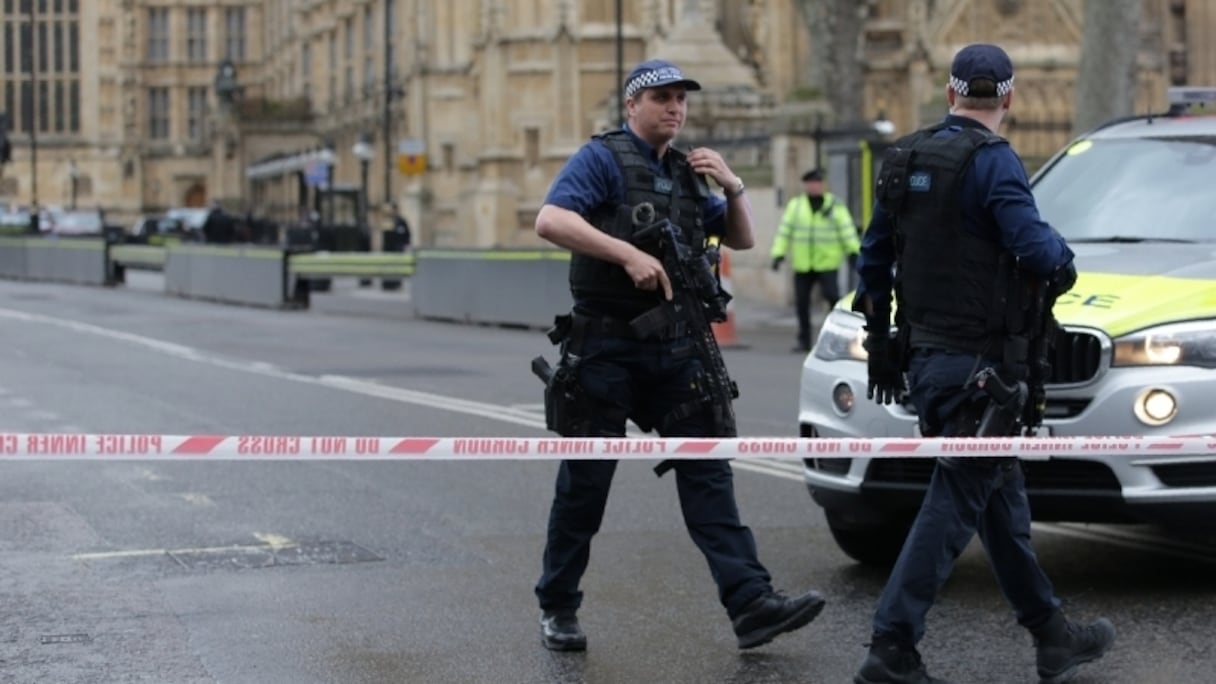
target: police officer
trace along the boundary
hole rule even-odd
[[[829,308],[834,307],[840,297],[838,270],[847,257],[852,266],[859,249],[859,241],[855,224],[847,205],[826,190],[822,170],[812,168],[802,176],[806,194],[792,198],[787,204],[771,249],[772,270],[777,272],[788,254],[792,253],[791,268],[794,274],[795,305],[798,323],[798,335],[794,352],[807,352],[811,346],[811,296],[814,285],[819,283],[821,293]]]
[[[889,404],[905,389],[895,347],[906,349],[908,390],[924,436],[973,437],[991,397],[970,380],[985,367],[998,371],[1010,364],[1005,342],[1016,319],[1015,278],[1032,279],[1062,293],[1076,280],[1072,253],[1061,236],[1040,218],[1021,160],[997,132],[1013,101],[1013,64],[998,46],[975,43],[956,53],[946,91],[950,112],[943,122],[899,140],[888,153],[878,182],[876,211],[863,239],[858,268],[861,283],[852,306],[867,317],[870,399]],[[854,681],[859,684],[941,682],[929,675],[916,648],[925,631],[925,617],[958,556],[978,531],[1000,585],[1018,620],[1034,637],[1038,673],[1044,682],[1068,681],[1080,665],[1103,656],[1115,639],[1115,629],[1105,618],[1084,626],[1066,618],[1030,543],[1030,515],[1023,476],[1016,458],[938,459],[922,505],[880,599],[874,618],[871,648]],[[892,289],[896,292],[898,338],[890,338]],[[984,679],[1001,680],[1009,677],[994,674]]]
[[[689,332],[677,325],[647,336],[637,335],[627,323],[672,297],[672,284],[657,257],[631,244],[632,225],[619,219],[643,201],[653,204],[656,216],[676,223],[689,248],[701,253],[708,235],[720,236],[722,244],[738,250],[753,247],[750,209],[743,184],[717,152],[703,147],[684,153],[671,145],[687,117],[687,92],[701,87],[670,62],[650,59],[634,67],[622,87],[628,122],[620,129],[595,136],[570,158],[555,180],[535,222],[540,237],[572,251],[570,281],[574,303],[570,336],[564,353],[578,357],[577,380],[583,395],[584,434],[564,436],[625,437],[626,419],[666,436],[725,436],[697,388],[705,369],[689,352]],[[726,460],[671,460],[687,531],[706,559],[741,648],[752,648],[810,622],[824,606],[824,599],[814,591],[791,599],[772,590],[768,570],[759,562],[752,532],[739,521],[730,466]],[[591,541],[600,526],[616,464],[615,460],[573,460],[560,463],[549,521],[542,575],[534,589],[540,603],[542,644],[554,650],[584,650],[587,642],[576,617],[583,595],[578,585],[588,563]],[[706,175],[724,190],[725,200],[708,190]]]

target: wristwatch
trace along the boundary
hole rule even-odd
[[[729,199],[735,198],[743,194],[746,188],[743,180],[739,178],[734,188],[725,191],[725,196]]]

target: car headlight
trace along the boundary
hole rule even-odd
[[[862,346],[866,333],[863,328],[865,321],[861,316],[839,310],[834,310],[826,317],[812,355],[822,360],[831,361],[849,359],[865,362],[868,358],[868,354]]]
[[[1216,368],[1216,320],[1205,320],[1159,326],[1127,335],[1114,341],[1114,354],[1112,366],[1139,366],[1178,365]]]

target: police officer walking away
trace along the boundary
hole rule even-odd
[[[1003,376],[1027,361],[1010,341],[1013,328],[1023,326],[1022,297],[1016,296],[1029,281],[1057,295],[1070,289],[1076,278],[1072,252],[1058,233],[1041,220],[1021,161],[1006,140],[996,134],[1012,103],[1014,74],[1009,56],[997,45],[977,44],[963,48],[954,58],[946,93],[951,112],[943,122],[899,140],[887,154],[878,182],[876,211],[863,239],[859,264],[860,287],[852,307],[867,317],[870,398],[887,405],[904,391],[900,358],[906,359],[908,390],[925,436],[959,437],[976,436],[986,412],[999,404],[972,380],[989,368]],[[925,632],[925,617],[958,556],[978,531],[998,581],[1020,624],[1034,636],[1038,674],[1045,683],[1069,681],[1079,666],[1102,656],[1115,640],[1115,628],[1105,617],[1085,626],[1068,620],[1030,544],[1030,515],[1024,479],[1016,457],[938,459],[922,505],[878,603],[869,652],[854,680],[857,684],[941,682],[928,674],[915,647]],[[896,340],[890,337],[892,289],[896,293]],[[993,673],[991,681],[1009,679]]]
[[[687,248],[700,254],[709,235],[719,236],[724,246],[744,250],[754,246],[750,210],[743,184],[717,152],[703,147],[685,153],[670,146],[687,117],[687,92],[701,87],[670,62],[651,60],[634,67],[622,87],[628,122],[619,130],[596,135],[570,158],[555,180],[536,220],[537,235],[572,252],[570,278],[574,304],[562,361],[573,370],[580,399],[574,428],[558,432],[565,436],[624,438],[627,418],[664,436],[734,436],[714,419],[719,408],[707,402],[701,390],[707,369],[689,351],[690,332],[677,322],[653,334],[640,334],[628,323],[672,298],[672,283],[658,257],[633,245],[632,208],[650,202],[656,218],[675,223]],[[685,524],[692,539],[705,556],[741,649],[756,647],[810,622],[824,608],[824,598],[812,591],[792,599],[773,591],[767,570],[759,561],[753,534],[739,520],[729,462],[718,460],[670,460]],[[542,644],[553,650],[584,650],[587,642],[576,617],[583,595],[578,586],[588,563],[592,537],[599,530],[616,464],[613,460],[568,460],[559,464],[541,576],[535,588],[541,610]],[[706,175],[723,188],[726,200],[709,191]]]
[[[811,296],[814,285],[819,283],[822,296],[831,309],[840,298],[838,270],[847,257],[851,268],[860,249],[856,226],[846,204],[825,190],[823,172],[814,168],[802,176],[806,194],[792,198],[787,204],[771,249],[772,271],[777,272],[788,254],[792,252],[791,267],[794,274],[795,305],[798,323],[798,336],[794,352],[809,352],[813,338],[811,332]]]

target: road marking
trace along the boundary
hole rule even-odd
[[[246,552],[273,551],[296,546],[295,542],[283,536],[269,533],[254,533],[254,536],[264,543],[258,544],[217,546],[211,547],[196,547],[171,549],[165,548],[126,550],[72,554],[71,558],[75,560],[98,560],[145,557],[161,555],[178,554],[199,554],[233,552]]]
[[[139,470],[139,475],[146,480],[151,481],[162,481],[170,479],[166,476],[160,474],[149,468],[144,468]]]
[[[210,355],[191,347],[81,322],[17,310],[0,308],[0,317],[55,326],[76,332],[94,335],[144,347],[170,356],[239,372],[245,372],[410,404],[461,413],[542,430],[546,429],[544,417],[529,410],[537,404],[506,406],[377,384],[369,381],[334,375],[313,376],[286,371],[264,361],[236,361]],[[1203,546],[1133,536],[1127,533],[1113,534],[1107,527],[1099,533],[1092,528],[1079,529],[1071,526],[1035,523],[1035,527],[1045,532],[1136,549],[1153,551],[1204,562],[1216,562],[1211,550]],[[804,483],[798,463],[780,463],[763,459],[734,459],[733,467],[740,470]],[[165,549],[76,554],[76,559],[110,558],[170,553]],[[181,553],[274,548],[268,544],[261,546],[237,546],[174,550]]]
[[[215,506],[215,502],[210,497],[205,494],[199,493],[179,493],[177,496],[194,505],[202,507],[208,507]]]
[[[272,549],[277,549],[290,547],[295,545],[294,541],[284,536],[272,533],[255,532],[253,536],[261,541],[266,545]]]

